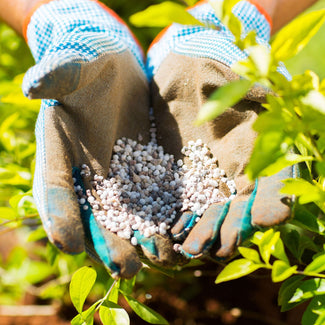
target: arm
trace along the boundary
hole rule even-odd
[[[262,6],[272,19],[273,23],[272,34],[276,32],[302,12],[319,0],[302,0],[298,1],[294,0],[255,0],[258,4]]]
[[[22,35],[23,27],[23,23],[25,18],[30,11],[40,0],[14,0],[8,1],[4,0],[0,0],[0,20],[2,20],[12,28],[20,35]]]
[[[142,266],[135,247],[115,233],[108,231],[96,218],[95,213],[84,199],[82,204],[75,194],[85,194],[79,169],[82,164],[87,164],[94,175],[108,176],[112,150],[115,140],[123,137],[135,139],[141,134],[145,143],[149,134],[149,89],[141,49],[125,24],[108,8],[95,0],[30,0],[14,0],[9,6],[4,0],[0,0],[0,16],[21,35],[23,27],[27,27],[26,38],[36,63],[26,72],[22,86],[24,94],[32,99],[36,98],[43,99],[35,130],[37,144],[33,191],[37,208],[50,241],[63,251],[74,254],[86,250],[91,257],[99,260],[117,277],[132,278]],[[150,261],[166,266],[174,266],[176,262],[172,243],[167,236],[144,237],[141,233],[137,238],[137,244]],[[90,184],[87,189],[91,190]]]

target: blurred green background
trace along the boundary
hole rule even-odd
[[[77,256],[68,256],[60,253],[44,239],[44,233],[31,194],[35,149],[34,127],[40,102],[27,100],[22,94],[21,89],[22,74],[34,63],[29,51],[23,40],[4,24],[0,24],[0,324],[7,324],[1,317],[1,305],[37,304],[42,305],[56,303],[60,312],[64,314],[65,322],[72,318],[68,293],[68,286],[72,273],[84,264],[93,264],[84,254]],[[245,315],[245,307],[252,297],[246,301],[238,294],[239,302],[229,295],[230,290],[252,290],[252,295],[257,295],[256,305],[264,301],[263,292],[270,290],[276,294],[276,288],[272,283],[268,288],[266,280],[251,282],[235,281],[228,285],[217,287],[212,284],[216,274],[215,269],[200,271],[190,269],[178,274],[172,279],[153,271],[143,270],[138,277],[138,285],[135,294],[138,299],[150,303],[153,308],[164,315],[168,319],[174,319],[173,324],[178,325],[209,324],[210,319],[219,319],[220,324],[234,324],[235,315],[234,306],[241,304]],[[299,55],[285,63],[291,74],[298,74],[311,69],[318,74],[321,79],[325,78],[325,25]],[[164,1],[137,0],[133,2],[125,0],[104,1],[127,22],[130,15],[144,9],[149,5]],[[263,318],[257,311],[246,311],[247,324],[272,324],[268,315],[278,315],[275,301],[265,301],[259,312],[264,314]],[[145,50],[160,29],[136,28],[130,26]],[[94,264],[99,274],[99,278],[93,296],[104,294],[107,276],[100,266]],[[309,10],[325,8],[325,0],[321,0]],[[205,321],[196,321],[200,314]],[[291,324],[289,320],[285,323],[278,322],[273,324]],[[131,324],[138,324],[135,317]],[[60,324],[57,318],[52,324]]]
[[[288,69],[292,74],[299,74],[307,70],[311,70],[315,72],[319,75],[320,79],[325,79],[325,27],[324,25],[320,30],[301,53],[300,53],[295,57],[285,62]],[[325,0],[320,0],[311,8],[308,11],[325,8]]]

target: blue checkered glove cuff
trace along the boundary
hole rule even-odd
[[[32,15],[28,25],[26,35],[28,43],[36,63],[38,63],[42,60],[48,60],[47,71],[40,71],[44,73],[50,72],[58,63],[50,54],[60,52],[59,60],[61,65],[65,59],[71,61],[72,58],[79,62],[88,62],[104,53],[111,52],[118,53],[129,49],[136,58],[142,68],[145,72],[142,51],[127,26],[120,21],[114,13],[110,13],[109,9],[104,10],[102,4],[89,0],[53,0],[51,2],[41,5]],[[38,80],[37,70],[33,69],[34,76],[28,72],[25,79],[31,80]],[[27,89],[23,89],[25,93]]]
[[[192,26],[177,24],[172,24],[158,40],[154,42],[148,52],[147,68],[150,79],[156,73],[160,65],[170,52],[193,57],[210,58],[223,63],[228,66],[246,58],[248,55],[233,44],[234,37],[228,28],[225,27],[218,18],[210,4],[206,1],[202,1],[196,6],[188,10],[194,17],[203,22],[208,26],[214,25],[218,28],[213,28],[197,26]],[[243,24],[244,29],[243,33],[246,34],[255,29],[257,35],[256,40],[258,44],[264,44],[268,46],[270,36],[271,28],[270,24],[265,15],[260,12],[256,6],[248,1],[241,1],[233,7],[233,12]],[[282,66],[280,69],[285,76],[289,77],[288,72]]]

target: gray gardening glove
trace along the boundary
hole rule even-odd
[[[276,175],[259,179],[255,182],[250,182],[243,172],[250,158],[256,136],[251,127],[262,108],[259,102],[265,94],[263,88],[255,89],[242,101],[234,107],[229,109],[215,120],[200,127],[191,126],[197,115],[200,105],[207,99],[211,92],[227,82],[238,78],[229,68],[219,62],[208,59],[198,59],[172,54],[164,61],[163,65],[154,78],[153,91],[154,99],[154,106],[157,118],[158,135],[157,140],[168,151],[176,155],[176,159],[181,158],[180,153],[181,147],[191,140],[202,139],[209,147],[214,156],[218,159],[219,167],[225,171],[228,178],[233,179],[236,185],[237,193],[236,198],[223,204],[213,204],[205,212],[198,223],[195,223],[196,215],[190,212],[184,213],[172,229],[173,239],[181,241],[186,238],[182,245],[182,251],[185,256],[192,258],[198,258],[211,253],[222,259],[231,256],[238,245],[258,227],[269,227],[283,223],[291,216],[290,199],[278,193],[283,184],[281,180],[293,177],[293,168],[286,168]],[[187,78],[186,92],[180,89],[184,83],[184,78]],[[226,189],[225,195],[230,196]],[[191,78],[186,77],[191,74]],[[166,69],[163,68],[166,63]]]
[[[167,151],[174,154],[176,159],[181,158],[181,148],[190,141],[200,139],[210,147],[211,151],[228,178],[234,180],[237,190],[236,198],[223,204],[213,204],[205,212],[197,224],[195,213],[185,212],[171,230],[174,238],[182,243],[181,250],[186,257],[199,258],[211,255],[220,259],[229,258],[241,242],[258,227],[269,227],[284,223],[291,215],[290,198],[279,194],[279,190],[282,186],[281,180],[293,177],[293,168],[287,168],[272,177],[261,178],[255,182],[250,182],[244,173],[252,152],[256,135],[251,126],[262,109],[260,103],[265,101],[266,91],[260,87],[253,88],[245,99],[212,121],[196,128],[193,124],[200,108],[215,90],[231,81],[238,80],[238,76],[231,71],[230,66],[240,60],[244,59],[248,56],[233,44],[234,37],[216,16],[211,6],[206,2],[199,2],[197,6],[188,10],[192,15],[209,26],[213,24],[215,28],[174,24],[165,31],[151,47],[148,56],[148,69],[152,77],[152,101],[157,122],[158,134],[157,140]],[[256,7],[247,1],[240,1],[233,9],[234,14],[241,20],[245,34],[252,30],[256,31],[258,43],[268,45],[270,26],[267,17]],[[287,71],[282,68],[281,73],[288,76]]]
[[[39,98],[43,99],[36,127],[37,149],[34,183],[34,195],[43,224],[50,240],[65,253],[80,253],[85,248],[90,255],[98,259],[116,276],[127,278],[134,276],[142,265],[136,250],[129,242],[106,230],[97,222],[90,208],[80,210],[74,186],[79,185],[83,187],[78,168],[83,164],[87,164],[93,174],[107,176],[114,142],[123,136],[137,140],[140,133],[144,141],[148,141],[149,127],[149,106],[148,85],[139,48],[126,26],[117,19],[115,14],[95,1],[81,0],[77,2],[70,0],[57,0],[42,5],[32,14],[27,30],[27,40],[37,64],[26,73],[23,85],[23,92],[30,98]],[[162,251],[159,238],[151,238],[152,244],[145,252],[148,258],[164,265],[175,262],[169,253],[175,254],[172,250],[172,243]],[[73,181],[72,172],[77,180],[75,185]]]

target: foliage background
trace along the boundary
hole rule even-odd
[[[68,293],[68,286],[72,273],[83,265],[93,265],[98,273],[98,280],[89,301],[98,299],[104,292],[108,279],[103,269],[93,263],[83,254],[73,257],[61,254],[51,245],[43,239],[44,235],[31,194],[35,147],[34,126],[40,102],[30,102],[23,97],[20,88],[23,73],[34,63],[26,44],[9,28],[1,23],[0,28],[0,218],[0,277],[0,324],[5,324],[1,314],[5,314],[3,306],[35,305],[39,306],[46,305],[52,306],[59,315],[59,319],[53,320],[53,324],[68,323],[75,313],[71,305]],[[148,304],[175,325],[210,324],[216,320],[221,324],[296,324],[302,312],[298,310],[281,314],[275,302],[278,287],[270,282],[263,273],[251,278],[246,278],[216,286],[213,281],[220,270],[214,265],[208,265],[203,268],[195,267],[189,268],[175,274],[174,279],[154,271],[142,270],[138,276],[134,294],[138,300]],[[298,56],[285,63],[293,76],[309,69],[317,73],[321,79],[325,78],[325,25]],[[127,22],[130,15],[160,1],[139,0],[131,3],[125,0],[104,1]],[[145,50],[159,30],[154,28],[144,28],[138,29],[130,26],[142,44]],[[132,314],[126,303],[119,302],[131,313],[131,324],[144,323]],[[313,8],[325,8],[325,0],[321,0]]]

